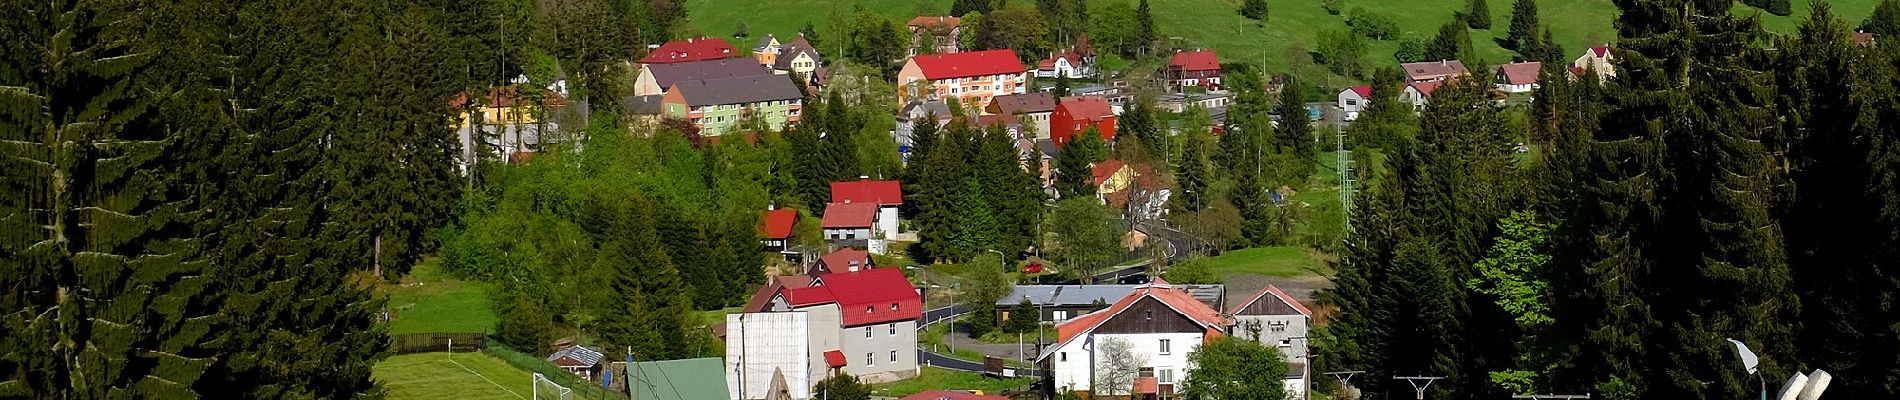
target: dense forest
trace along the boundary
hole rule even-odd
[[[1795,36],[1764,35],[1753,17],[1732,15],[1727,1],[1621,0],[1614,80],[1564,79],[1563,64],[1548,63],[1529,109],[1531,154],[1513,154],[1506,109],[1492,104],[1478,78],[1441,87],[1416,123],[1384,106],[1397,100],[1397,81],[1386,79],[1375,87],[1374,108],[1353,132],[1384,140],[1384,167],[1361,169],[1363,186],[1336,287],[1322,299],[1339,310],[1318,343],[1324,370],[1364,369],[1368,378],[1353,382],[1367,394],[1410,392],[1411,386],[1385,376],[1448,376],[1430,390],[1432,397],[1494,397],[1531,393],[1592,393],[1604,399],[1711,399],[1755,397],[1761,381],[1773,387],[1794,373],[1823,368],[1834,375],[1830,398],[1876,398],[1900,392],[1900,366],[1891,349],[1900,348],[1900,313],[1892,301],[1900,286],[1891,269],[1900,235],[1900,74],[1900,46],[1856,46],[1849,27],[1820,2]],[[1727,338],[1743,342],[1761,357],[1760,376],[1751,378]]]

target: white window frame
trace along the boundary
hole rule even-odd
[[[1171,354],[1171,339],[1159,339],[1158,346],[1158,354],[1163,355],[1167,355]]]
[[[866,366],[875,366],[875,352],[866,352],[866,359],[867,361]]]

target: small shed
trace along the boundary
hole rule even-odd
[[[546,357],[547,361],[587,381],[594,381],[600,376],[602,369],[601,360],[605,357],[601,352],[581,346],[576,345],[563,348]]]

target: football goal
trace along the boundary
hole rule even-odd
[[[573,399],[572,389],[559,385],[540,373],[532,373],[533,382],[532,400],[569,400]]]

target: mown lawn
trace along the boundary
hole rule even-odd
[[[440,270],[440,260],[431,258],[419,264],[397,284],[383,286],[378,289],[379,293],[389,296],[388,306],[395,318],[390,323],[390,334],[438,332],[490,332],[498,318],[490,306],[485,284],[458,280]]]
[[[1392,18],[1402,32],[1411,32],[1430,37],[1464,5],[1467,0],[1410,0],[1406,1],[1340,0],[1341,15],[1328,14],[1317,0],[1269,0],[1270,14],[1264,23],[1243,18],[1236,12],[1242,0],[1151,0],[1161,38],[1173,38],[1182,47],[1215,48],[1226,62],[1265,63],[1271,72],[1296,72],[1313,80],[1325,75],[1325,80],[1308,81],[1333,90],[1355,82],[1309,65],[1320,32],[1345,29],[1345,15],[1358,6]],[[734,42],[735,46],[749,50],[765,32],[789,38],[809,20],[824,35],[832,35],[828,23],[829,12],[848,12],[857,5],[897,20],[915,16],[919,8],[947,12],[949,1],[858,0],[854,1],[805,0],[687,0],[691,28],[710,36],[730,38],[739,22],[744,21],[752,37]],[[1618,11],[1610,0],[1538,0],[1541,18],[1567,53],[1579,54],[1587,47],[1615,40],[1613,23]],[[1509,62],[1513,54],[1493,40],[1504,37],[1508,28],[1514,0],[1487,0],[1493,21],[1491,29],[1471,31],[1471,38],[1488,64]],[[1764,26],[1774,32],[1792,32],[1807,12],[1810,0],[1793,0],[1794,15],[1782,17],[1762,13]],[[1833,0],[1835,12],[1854,26],[1870,14],[1878,0]],[[1371,42],[1364,62],[1374,67],[1393,65],[1397,40]],[[1114,3],[1135,4],[1135,0],[1096,0],[1088,2],[1096,9]],[[1757,14],[1758,10],[1737,4],[1732,10],[1739,15]],[[829,57],[836,50],[824,49]]]
[[[931,390],[980,390],[988,394],[998,394],[1003,390],[1022,387],[1033,383],[1033,379],[1024,378],[1004,379],[991,378],[975,373],[955,371],[933,367],[921,368],[920,376],[911,379],[874,385],[874,395],[883,396],[899,397]]]
[[[481,353],[424,353],[394,356],[373,366],[373,376],[384,385],[390,399],[405,400],[482,400],[487,399],[510,400],[528,399],[532,394],[531,373],[513,367],[497,358]]]
[[[1231,251],[1203,260],[1214,274],[1221,276],[1230,276],[1240,274],[1281,277],[1294,277],[1313,274],[1312,270],[1320,270],[1324,265],[1312,257],[1306,249],[1290,246],[1272,246]]]

